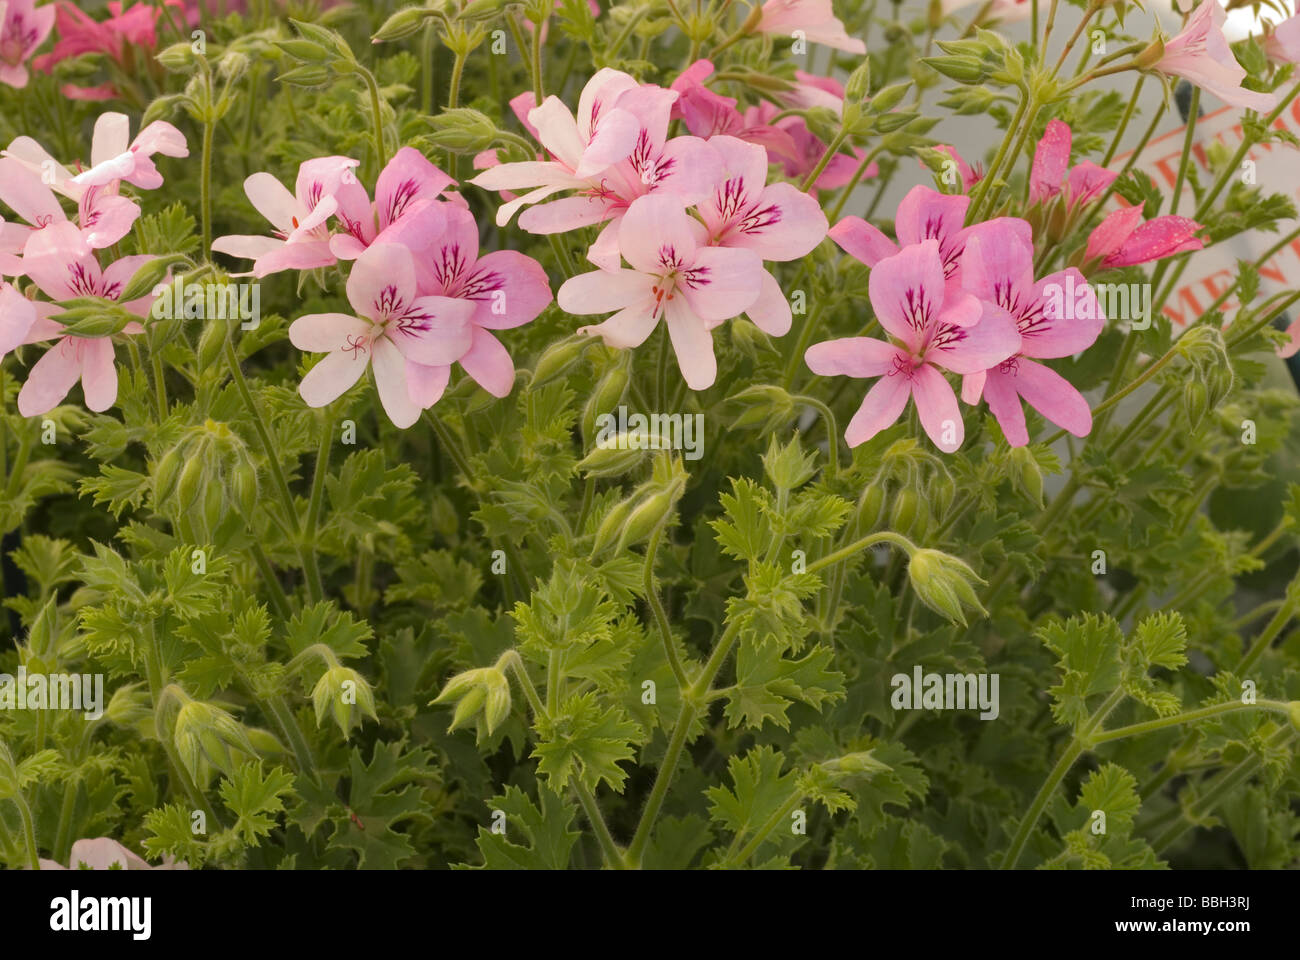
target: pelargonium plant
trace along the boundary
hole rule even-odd
[[[1291,185],[1253,174],[1256,159],[1294,152],[1300,29],[1290,10],[1264,3],[1254,33],[1230,43],[1220,0],[1172,13],[1101,0],[1008,2],[451,0],[432,4],[0,1],[0,504],[4,613],[0,621],[0,862],[10,867],[568,868],[819,867],[1295,867],[1300,857],[1300,613],[1297,391],[1282,359],[1298,350],[1294,286],[1271,261],[1300,242]],[[1214,264],[1211,302],[1187,317],[1178,285]],[[1233,136],[1198,137],[1219,110]],[[1156,141],[1173,183],[1151,175]]]

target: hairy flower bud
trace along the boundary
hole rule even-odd
[[[229,776],[233,773],[236,764],[231,749],[255,755],[256,751],[252,746],[242,726],[231,714],[211,704],[188,699],[181,707],[176,718],[173,734],[174,745],[184,766],[192,777],[198,778],[200,761],[206,759],[211,765]]]
[[[585,349],[592,342],[586,338],[580,339],[570,338],[558,342],[547,348],[539,358],[533,372],[530,387],[534,388],[542,385],[567,373],[579,362]]]
[[[933,610],[951,621],[966,624],[964,608],[969,608],[987,616],[974,590],[973,583],[986,583],[964,561],[937,550],[922,548],[913,552],[908,565],[909,580],[919,599]]]
[[[351,728],[362,724],[366,715],[377,721],[373,692],[369,682],[356,671],[348,667],[337,665],[326,670],[312,691],[312,699],[318,726],[322,724],[327,714],[331,715],[346,738]]]

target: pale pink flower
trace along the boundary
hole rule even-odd
[[[415,148],[405,146],[395,154],[376,180],[376,201],[372,204],[362,186],[353,177],[351,182],[341,184],[335,195],[338,205],[336,215],[344,230],[329,239],[330,251],[341,260],[353,260],[372,243],[399,242],[414,250],[425,247],[444,229],[446,222],[439,196],[456,181],[429,161]]]
[[[1102,269],[1123,267],[1154,261],[1184,252],[1202,249],[1205,243],[1194,235],[1203,226],[1188,218],[1171,215],[1161,216],[1143,223],[1143,206],[1137,205],[1119,209],[1107,216],[1089,235],[1085,256],[1088,261],[1099,261]]]
[[[94,870],[188,870],[188,864],[176,861],[169,854],[164,854],[162,863],[156,866],[150,864],[121,844],[109,838],[100,838],[78,840],[72,845],[67,868],[50,859],[40,858],[39,863],[41,870],[89,869]]]
[[[52,225],[67,222],[67,216],[50,186],[43,182],[41,177],[23,162],[12,157],[0,157],[0,200],[10,207],[28,226],[12,223],[4,223],[4,249],[12,249],[14,244],[24,245],[35,232]]]
[[[1026,19],[1031,16],[1032,6],[1031,0],[993,0],[984,22],[998,21],[1005,23],[1010,23]],[[984,0],[942,0],[942,10],[945,16],[959,9],[973,5]]]
[[[479,256],[479,231],[472,215],[460,206],[447,208],[445,230],[425,246],[413,249],[419,295],[451,298],[472,304],[470,347],[457,360],[467,374],[492,395],[504,398],[514,386],[515,370],[510,354],[490,331],[514,328],[532,322],[553,299],[546,273],[537,261],[517,251],[501,250]],[[423,408],[431,407],[441,396],[450,378],[450,364],[428,365],[408,360],[407,373],[412,399]]]
[[[662,318],[665,323],[684,379],[691,389],[704,390],[717,379],[711,328],[746,311],[759,296],[763,269],[759,255],[749,249],[705,246],[702,227],[686,213],[683,202],[673,194],[653,194],[632,202],[619,233],[620,251],[632,269],[598,270],[571,278],[560,288],[557,298],[560,307],[571,314],[618,312],[598,325],[580,328],[579,333],[601,336],[608,347],[625,348],[638,346],[648,338]]]
[[[294,320],[289,329],[290,342],[301,350],[328,354],[305,375],[298,391],[309,406],[322,407],[340,397],[372,366],[382,406],[393,424],[404,430],[418,419],[422,407],[412,399],[406,368],[408,360],[428,366],[445,366],[463,356],[471,347],[474,305],[471,301],[418,296],[414,257],[408,248],[399,244],[372,244],[355,260],[346,285],[347,297],[357,315],[333,313],[307,315]]]
[[[498,209],[497,225],[505,225],[519,206],[535,203],[563,190],[576,190],[576,195],[533,207],[520,215],[519,226],[532,233],[552,235],[599,223],[606,224],[587,255],[598,266],[614,269],[619,263],[618,226],[632,201],[651,192],[672,192],[689,205],[703,198],[717,178],[720,165],[717,155],[699,137],[666,138],[676,92],[652,85],[642,85],[621,72],[604,68],[584,87],[576,120],[559,98],[551,97],[530,111],[529,119],[554,160],[511,163],[491,168],[469,182],[493,191],[530,190]]]
[[[1181,33],[1165,43],[1163,56],[1152,68],[1161,73],[1183,78],[1230,105],[1266,113],[1277,105],[1276,94],[1245,90],[1241,84],[1247,72],[1235,58],[1222,29],[1227,15],[1218,0],[1203,0],[1192,14]]]
[[[964,440],[964,427],[956,395],[939,368],[966,375],[997,365],[1018,351],[1021,338],[1007,313],[947,284],[938,240],[927,239],[879,262],[869,275],[868,292],[877,320],[896,343],[864,337],[841,338],[809,347],[804,358],[811,371],[824,376],[879,377],[848,426],[844,437],[850,448],[862,444],[895,422],[906,407],[909,396],[914,398],[922,427],[943,452],[955,452]]]
[[[1033,274],[1033,247],[1011,230],[999,227],[970,238],[963,253],[962,274],[966,290],[1005,311],[1016,323],[1021,339],[1018,353],[986,370],[968,374],[963,380],[962,400],[975,405],[983,395],[1011,447],[1025,446],[1029,441],[1021,398],[1050,421],[1081,438],[1091,431],[1092,420],[1089,405],[1076,388],[1052,369],[1031,359],[1071,357],[1093,345],[1106,322],[1094,293],[1079,271],[1071,267],[1035,281]]]
[[[1069,164],[1072,140],[1072,132],[1069,126],[1061,121],[1054,119],[1048,123],[1043,137],[1036,148],[1030,175],[1030,203],[1046,203],[1063,192],[1068,209],[1078,208],[1097,198],[1110,187],[1118,174],[1086,160],[1070,169]]]
[[[18,412],[27,417],[42,415],[60,404],[76,381],[81,380],[87,408],[97,413],[109,409],[116,401],[118,382],[112,337],[88,338],[65,335],[63,326],[48,318],[50,308],[38,304],[38,316],[22,342],[56,341],[34,365],[18,397]],[[27,274],[44,294],[56,302],[91,296],[116,301],[131,277],[153,257],[145,255],[123,257],[103,269],[75,226],[65,221],[34,232],[25,247],[23,263]],[[147,317],[153,297],[148,295],[121,305],[138,316]],[[130,336],[144,332],[142,325],[131,321],[122,332]]]
[[[817,201],[790,183],[766,184],[768,166],[765,148],[727,136],[715,136],[708,141],[722,159],[725,170],[711,194],[696,206],[707,230],[709,245],[750,249],[763,260],[787,261],[801,258],[811,252],[827,234],[827,220]],[[769,335],[780,336],[789,331],[793,319],[790,307],[776,279],[764,268],[761,274],[759,296],[745,311],[752,321]]]
[[[142,189],[157,189],[163,182],[151,158],[156,153],[177,157],[189,156],[183,133],[169,123],[160,120],[143,129],[134,142],[129,142],[129,118],[122,113],[103,113],[96,121],[92,142],[91,168],[76,175],[57,162],[37,141],[25,136],[16,138],[3,155],[17,160],[51,186],[53,190],[76,201],[78,205],[78,224],[90,247],[99,249],[110,246],[125,237],[140,214],[140,207],[134,202],[119,195],[121,181],[125,180]]]
[[[831,0],[767,0],[762,7],[761,17],[755,30],[790,38],[797,30],[810,42],[821,44],[851,53],[861,55],[866,53],[865,43],[860,39],[849,36],[842,21],[834,16]]]
[[[937,241],[942,264],[950,289],[950,299],[955,300],[961,287],[960,265],[962,252],[970,237],[1003,224],[1028,243],[1032,243],[1032,227],[1025,221],[1014,218],[1001,218],[965,227],[964,222],[971,198],[963,195],[944,195],[922,184],[911,189],[899,204],[895,217],[895,231],[899,242],[895,243],[875,226],[856,216],[844,217],[828,231],[829,237],[847,253],[873,269],[881,260],[896,255],[900,249],[931,239]]]
[[[32,0],[0,0],[0,82],[16,88],[25,88],[29,77],[26,62],[47,37],[53,26],[56,12],[54,5],[47,5],[37,8]]]
[[[286,269],[306,270],[331,265],[338,259],[332,251],[328,221],[338,211],[339,203],[336,194],[345,189],[358,188],[364,198],[364,190],[356,181],[354,170],[360,162],[340,155],[305,161],[300,166],[293,195],[271,173],[254,173],[245,180],[245,191],[251,203],[276,229],[274,237],[231,235],[218,238],[212,244],[213,251],[255,260],[251,275],[259,278]]]
[[[1264,43],[1265,52],[1274,59],[1290,63],[1300,63],[1300,16],[1292,16],[1276,26]]]
[[[0,358],[16,347],[24,343],[37,318],[36,305],[11,284],[0,280]]]

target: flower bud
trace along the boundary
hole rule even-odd
[[[964,608],[970,608],[988,616],[974,590],[973,583],[986,583],[967,564],[955,557],[937,550],[922,548],[914,551],[909,560],[908,569],[909,580],[918,598],[933,610],[951,621],[966,624]]]
[[[155,504],[160,504],[171,496],[184,463],[179,444],[167,451],[157,463],[153,477],[154,500]]]
[[[896,494],[891,511],[889,526],[895,532],[906,535],[910,532],[916,518],[919,500],[917,494],[909,489],[902,489]]]
[[[984,82],[989,77],[989,71],[983,61],[971,56],[938,56],[921,58],[922,61],[946,77],[961,83],[974,85]]]
[[[569,372],[579,361],[589,341],[570,338],[558,342],[549,347],[539,358],[535,366],[529,388],[538,387]]]
[[[404,39],[417,33],[421,30],[428,19],[435,15],[435,11],[419,7],[405,7],[392,14],[372,37],[372,43],[378,43]]]
[[[1013,485],[1040,509],[1043,505],[1043,475],[1037,460],[1026,447],[1012,448],[1010,460]]]
[[[884,486],[873,482],[868,484],[863,490],[857,505],[857,529],[864,533],[873,530],[879,522],[884,504],[885,494]]]
[[[511,708],[511,692],[508,680],[501,670],[493,668],[488,675],[485,686],[486,696],[484,707],[484,721],[488,735],[492,734],[509,715]]]
[[[1185,411],[1189,422],[1189,428],[1194,431],[1200,424],[1209,408],[1208,391],[1206,384],[1198,380],[1193,380],[1186,385],[1183,398]]]
[[[317,64],[306,64],[291,69],[279,75],[277,79],[282,82],[301,87],[310,88],[322,86],[328,83],[334,75],[326,66]]]
[[[591,555],[594,556],[617,539],[632,509],[632,502],[630,498],[615,505],[606,515],[598,527],[594,537]]]
[[[644,454],[640,447],[632,448],[626,441],[626,435],[619,434],[613,440],[599,444],[576,465],[576,469],[588,477],[599,478],[622,476],[635,467],[641,462]]]
[[[205,469],[205,458],[194,451],[181,470],[176,492],[176,506],[182,511],[188,509],[196,500]]]
[[[168,46],[155,55],[155,59],[167,70],[173,72],[185,71],[193,68],[195,61],[193,50],[190,42],[178,42]]]
[[[228,332],[227,323],[225,319],[214,319],[205,322],[200,338],[197,352],[198,370],[200,374],[214,366],[218,362],[224,349]]]
[[[860,103],[866,101],[870,87],[870,59],[864,57],[861,64],[851,73],[845,84],[845,103]]]
[[[377,721],[373,692],[367,680],[356,671],[348,667],[337,665],[326,670],[312,691],[312,699],[318,726],[322,724],[327,714],[331,714],[344,736],[348,737],[351,727],[362,725],[365,715]]]
[[[256,754],[243,728],[231,714],[210,704],[188,699],[181,707],[176,718],[173,734],[174,746],[191,777],[198,779],[200,761],[206,759],[211,765],[229,776],[234,771],[235,762],[230,750],[241,750],[251,755]]]
[[[628,516],[616,548],[616,553],[620,553],[627,548],[649,538],[651,534],[672,509],[674,498],[671,491],[663,490],[652,494],[633,509]]]
[[[256,468],[246,457],[240,457],[232,468],[230,485],[232,498],[237,508],[246,519],[251,517],[256,507],[258,492],[258,484]]]
[[[459,154],[475,154],[487,149],[495,143],[498,133],[496,126],[485,114],[471,108],[444,109],[440,115],[427,117],[427,122],[433,129],[433,133],[426,135],[425,140],[434,145]]]

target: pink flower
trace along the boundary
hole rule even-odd
[[[799,116],[790,116],[775,121],[772,125],[786,133],[794,143],[796,155],[792,158],[778,153],[769,146],[769,154],[772,162],[781,162],[785,176],[800,180],[814,169],[823,156],[827,145],[810,131],[804,119]],[[834,155],[812,186],[817,190],[834,190],[849,184],[866,154],[862,148],[853,147],[853,157],[840,152]],[[765,124],[773,120],[780,111],[775,104],[766,102],[746,110],[746,122],[752,125]],[[862,179],[869,179],[879,174],[878,164],[871,162],[862,173]]]
[[[300,394],[309,406],[322,407],[340,397],[372,366],[383,409],[396,426],[405,429],[416,421],[423,408],[413,399],[408,385],[407,360],[428,366],[446,366],[469,351],[472,341],[471,321],[476,306],[470,301],[418,296],[414,258],[408,248],[394,243],[372,244],[356,259],[346,284],[347,297],[357,316],[338,313],[313,314],[298,318],[290,325],[289,340],[300,350],[329,354],[308,372],[300,385]]]
[[[707,60],[699,60],[679,76],[670,87],[680,95],[673,107],[673,117],[682,119],[686,127],[692,134],[707,139],[717,135],[725,135],[763,146],[782,162],[797,162],[803,157],[790,134],[781,128],[760,122],[751,124],[751,117],[740,113],[736,99],[720,96],[704,85],[704,81],[714,70],[713,64]]]
[[[1203,0],[1188,20],[1182,32],[1165,43],[1163,55],[1153,69],[1163,74],[1181,77],[1231,105],[1255,110],[1262,113],[1272,110],[1277,104],[1277,95],[1246,90],[1240,84],[1247,74],[1233,54],[1222,29],[1227,15],[1217,0]]]
[[[155,24],[160,14],[160,10],[143,1],[128,9],[119,0],[108,3],[110,17],[99,23],[72,4],[65,2],[58,2],[56,19],[59,37],[52,52],[37,59],[34,63],[35,68],[48,72],[53,65],[67,59],[89,53],[100,53],[109,56],[120,64],[123,60],[126,45],[141,46],[151,49],[156,46]]]
[[[1004,361],[1019,350],[1020,337],[1006,313],[946,284],[938,240],[927,239],[879,262],[869,277],[869,296],[878,321],[896,343],[863,337],[841,338],[809,347],[804,358],[811,371],[824,376],[879,377],[849,424],[844,437],[850,448],[861,444],[894,423],[906,407],[910,395],[915,401],[921,424],[934,443],[944,452],[955,452],[964,440],[964,427],[955,393],[939,368],[962,374],[977,373]]]
[[[509,353],[490,331],[514,328],[533,321],[553,299],[546,274],[538,262],[518,251],[502,250],[479,256],[479,232],[473,217],[465,208],[450,206],[446,211],[446,229],[427,246],[414,250],[418,291],[421,296],[445,297],[472,305],[470,348],[457,359],[465,372],[491,394],[500,398],[508,395],[514,385],[515,369]],[[412,399],[423,408],[431,407],[441,397],[450,377],[450,364],[428,365],[409,360],[406,368]]]
[[[63,326],[48,318],[49,308],[38,305],[38,316],[22,342],[56,341],[35,364],[18,396],[18,411],[25,417],[42,415],[60,404],[76,381],[81,380],[87,408],[97,413],[108,409],[116,402],[118,380],[111,337],[87,338],[65,335]],[[103,269],[75,226],[65,221],[34,232],[26,245],[23,263],[27,274],[42,292],[57,302],[88,296],[116,300],[135,272],[152,258],[146,255],[123,257]],[[137,316],[146,317],[153,297],[149,295],[122,305]],[[143,333],[142,325],[131,321],[122,332],[129,335]]]
[[[102,102],[117,99],[120,93],[114,84],[108,82],[92,87],[88,87],[71,84],[65,84],[59,90],[67,99],[88,102]]]
[[[143,129],[128,147],[129,119],[122,113],[104,113],[96,121],[92,144],[91,169],[75,175],[58,163],[39,143],[28,137],[17,137],[3,154],[17,160],[34,173],[41,174],[57,192],[78,202],[78,223],[87,242],[92,248],[101,249],[112,245],[124,237],[140,214],[139,205],[119,195],[120,181],[124,179],[142,189],[155,189],[163,183],[150,157],[156,152],[179,157],[189,156],[184,137],[170,122],[158,121]]]
[[[967,374],[963,380],[962,399],[975,405],[982,393],[1011,447],[1025,446],[1029,441],[1021,397],[1050,421],[1081,438],[1091,432],[1092,418],[1087,402],[1073,385],[1048,367],[1028,358],[1058,358],[1074,355],[1093,345],[1106,323],[1094,293],[1077,269],[1070,268],[1033,281],[1033,247],[1013,232],[1001,227],[970,238],[963,255],[962,276],[967,290],[1006,313],[1015,321],[1020,335],[1020,349],[1015,355],[984,371]]]
[[[866,51],[865,43],[860,39],[849,37],[843,23],[834,16],[831,0],[767,0],[762,7],[761,18],[756,26],[756,31],[789,37],[797,31],[801,32],[808,41],[821,44],[862,56]]]
[[[983,178],[984,172],[979,165],[972,167],[959,155],[953,147],[946,145],[937,145],[933,148],[939,152],[945,154],[952,160],[958,174],[963,192],[969,192],[971,188]]]
[[[400,242],[412,249],[422,248],[445,229],[445,219],[438,196],[456,182],[412,147],[404,147],[395,154],[378,177],[376,184],[376,201],[372,204],[363,188],[355,179],[341,184],[335,194],[338,203],[337,216],[345,231],[330,237],[329,247],[334,256],[343,260],[354,259],[373,243]]]
[[[330,156],[301,163],[293,195],[268,172],[255,173],[245,180],[245,191],[251,203],[276,228],[274,237],[233,235],[217,238],[212,245],[213,251],[255,260],[250,276],[261,277],[287,269],[305,270],[334,264],[338,257],[332,252],[328,221],[339,208],[337,194],[346,188],[357,187],[364,199],[364,190],[356,182],[353,170],[360,162],[346,157]]]
[[[786,261],[799,259],[812,251],[826,235],[828,223],[817,201],[788,183],[766,184],[768,165],[766,151],[760,146],[727,136],[715,136],[708,141],[723,160],[724,172],[711,194],[697,206],[707,230],[709,245],[752,250],[761,260]],[[762,269],[759,296],[745,311],[758,327],[773,336],[782,336],[791,328],[792,314],[784,294],[772,273]]]
[[[559,290],[557,300],[561,309],[577,315],[617,311],[612,317],[594,326],[580,328],[579,333],[601,336],[608,347],[627,348],[638,346],[646,340],[663,318],[684,379],[691,389],[702,390],[713,384],[717,374],[710,329],[750,308],[759,295],[763,270],[759,255],[747,248],[704,246],[701,226],[687,214],[680,197],[660,193],[636,199],[628,210],[619,233],[619,248],[632,269],[598,270],[570,278]]]
[[[637,84],[630,76],[608,68],[598,72],[582,91],[577,119],[557,97],[550,97],[529,112],[529,120],[554,160],[511,163],[489,169],[469,182],[489,190],[530,190],[499,208],[496,223],[503,226],[520,206],[537,202],[565,189],[579,191],[576,195],[534,207],[520,215],[519,226],[538,235],[560,233],[599,223],[607,223],[587,255],[592,263],[615,270],[619,263],[618,227],[631,202],[653,191],[671,191],[688,204],[703,199],[718,176],[720,160],[699,137],[666,138],[672,106],[678,94],[658,86]]]
[[[1068,125],[1054,118],[1048,123],[1045,132],[1036,149],[1030,175],[1030,203],[1045,204],[1063,191],[1068,209],[1075,209],[1093,201],[1108,189],[1119,174],[1086,161],[1070,169],[1069,161],[1073,133]]]
[[[33,0],[0,0],[0,82],[16,88],[24,88],[28,81],[28,72],[25,63],[49,35],[55,20],[55,8],[52,4],[36,8]]]
[[[1019,21],[1030,17],[1032,8],[1031,0],[992,0],[987,16],[980,22],[987,22],[998,21],[1006,23]],[[957,10],[974,4],[978,0],[942,0],[942,11],[945,16]]]
[[[37,319],[36,305],[25,297],[12,285],[7,282],[0,282],[0,359],[16,347],[26,342],[26,338]]]
[[[1143,206],[1132,206],[1119,209],[1107,216],[1090,234],[1085,255],[1087,261],[1099,260],[1102,269],[1123,267],[1158,260],[1184,252],[1203,248],[1204,242],[1193,235],[1203,226],[1188,218],[1170,215],[1161,216],[1143,223]]]
[[[942,264],[951,291],[950,298],[954,302],[961,287],[960,266],[962,252],[970,237],[1003,224],[1028,243],[1032,243],[1032,230],[1027,222],[1013,218],[1002,218],[973,225],[968,228],[963,226],[970,200],[967,196],[942,194],[924,185],[917,185],[900,202],[894,219],[898,245],[875,226],[856,216],[845,217],[829,230],[829,237],[852,257],[873,268],[882,260],[897,255],[901,243],[904,248],[931,239],[937,241]]]
[[[86,869],[97,870],[189,870],[187,863],[174,861],[169,855],[164,855],[162,864],[152,866],[123,845],[109,838],[101,838],[77,840],[71,847],[68,868],[50,859],[39,859],[40,868],[44,870]]]
[[[1276,26],[1264,43],[1265,52],[1274,59],[1290,63],[1300,63],[1300,16],[1292,16]]]

